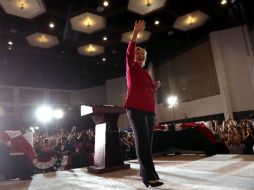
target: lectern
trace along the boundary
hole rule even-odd
[[[118,170],[131,168],[129,164],[124,164],[121,149],[120,140],[117,123],[120,114],[122,114],[126,112],[124,108],[120,107],[110,106],[89,106],[81,105],[81,116],[91,114],[92,118],[96,125],[95,128],[95,147],[94,162],[94,166],[88,167],[88,172],[93,173],[103,173]]]

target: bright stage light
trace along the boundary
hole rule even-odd
[[[109,3],[108,1],[104,1],[103,4],[104,7],[106,7],[110,4]]]
[[[39,108],[38,108],[36,112],[36,116],[39,121],[45,123],[49,122],[52,118],[53,114],[53,112],[51,108],[47,106],[43,106]]]
[[[49,25],[49,26],[52,30],[55,26],[53,22],[50,22]]]
[[[167,100],[167,102],[170,108],[173,107],[175,107],[178,103],[178,97],[176,96],[169,96]]]
[[[107,39],[107,36],[104,36],[103,39],[103,41],[107,41],[108,37]]]
[[[221,5],[223,5],[227,4],[227,0],[222,0],[221,3]]]
[[[59,109],[58,109],[56,110],[55,110],[53,114],[56,119],[60,119],[63,118],[64,113],[63,110]]]

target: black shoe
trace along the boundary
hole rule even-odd
[[[157,180],[154,180],[150,181],[143,181],[143,182],[148,189],[149,186],[153,187],[157,187],[163,185],[164,183]]]
[[[156,180],[160,180],[160,179],[157,173],[155,172],[153,172],[152,177],[152,179]],[[141,178],[143,178],[140,172],[139,174]]]

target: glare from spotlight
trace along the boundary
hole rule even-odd
[[[154,24],[157,25],[159,25],[160,21],[159,23],[159,20],[155,20]]]
[[[104,1],[103,4],[104,7],[107,7],[109,5],[108,1]]]
[[[47,122],[51,121],[53,114],[52,114],[53,112],[51,108],[47,106],[43,106],[39,108],[38,108],[36,112],[36,116],[39,121],[43,123],[47,123]]]
[[[50,24],[49,22],[49,26],[52,30],[55,26],[53,22],[52,21]]]
[[[36,125],[35,130],[39,130],[39,126],[38,128]]]
[[[8,41],[8,45],[13,45],[13,42],[12,41]]]
[[[178,97],[176,96],[169,96],[167,100],[168,105],[171,109],[171,107],[175,107],[178,103]]]
[[[107,58],[102,58],[102,62],[103,60],[105,63],[106,59]]]
[[[104,36],[103,39],[103,41],[106,41],[107,40],[107,36]]]
[[[53,114],[56,119],[60,119],[63,118],[64,113],[63,110],[59,109],[58,109],[56,110],[55,110]]]

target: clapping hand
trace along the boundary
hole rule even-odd
[[[161,84],[161,82],[159,81],[155,81],[154,83],[155,87],[155,90],[158,90],[160,88]]]

